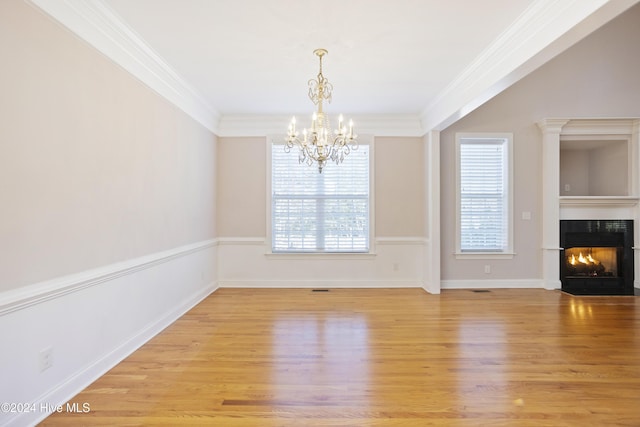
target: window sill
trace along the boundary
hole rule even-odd
[[[456,259],[513,259],[516,254],[513,252],[488,253],[486,252],[457,252],[454,254]]]

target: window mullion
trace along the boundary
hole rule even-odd
[[[316,214],[316,246],[319,251],[323,251],[326,249],[325,234],[325,208],[324,197],[320,195],[326,194],[324,179],[325,175],[319,174],[317,182],[316,180],[318,190],[317,191],[318,196],[316,200],[316,207],[317,205]]]
[[[271,224],[272,252],[367,252],[369,248],[369,147],[364,145],[347,157],[344,162],[338,166],[329,164],[320,175],[316,169],[299,164],[296,156],[284,153],[282,146],[273,144],[271,151],[272,176],[271,183],[271,199],[272,219]]]

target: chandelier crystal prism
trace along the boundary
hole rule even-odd
[[[322,73],[322,58],[328,53],[326,49],[317,49],[313,52],[319,59],[319,72],[316,79],[310,79],[308,83],[309,89],[308,94],[310,99],[317,107],[317,111],[313,113],[311,127],[304,128],[301,136],[296,127],[296,119],[294,115],[289,126],[285,140],[285,152],[289,153],[294,146],[299,148],[299,162],[308,164],[310,166],[316,164],[320,173],[329,159],[337,164],[342,163],[347,155],[358,147],[357,136],[354,132],[353,121],[350,119],[348,129],[344,123],[343,116],[339,115],[338,128],[332,131],[328,117],[323,110],[323,101],[331,103],[333,87]]]

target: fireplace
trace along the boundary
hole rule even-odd
[[[634,266],[633,255],[633,220],[560,220],[560,278],[563,291],[576,295],[633,295]]]

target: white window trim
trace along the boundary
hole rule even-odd
[[[279,259],[289,259],[293,260],[300,259],[369,259],[372,255],[376,255],[375,234],[375,150],[374,137],[370,135],[358,135],[358,141],[359,145],[369,145],[369,252],[273,252],[272,231],[272,190],[271,186],[272,182],[272,163],[271,148],[272,144],[280,144],[284,145],[285,135],[280,135],[269,135],[266,139],[265,149],[267,162],[266,167],[266,235],[266,254],[268,258]],[[298,155],[293,148],[291,155]],[[300,165],[306,167],[312,167],[314,166]]]
[[[455,196],[456,208],[455,224],[456,242],[456,246],[455,255],[456,259],[511,259],[515,255],[513,241],[513,235],[514,231],[513,222],[514,215],[513,206],[513,184],[514,180],[513,169],[513,133],[508,133],[474,132],[472,133],[456,133],[455,138],[455,178],[456,192]],[[460,147],[462,139],[505,139],[507,147],[507,192],[508,225],[507,248],[501,252],[461,251],[461,194],[460,171]]]

